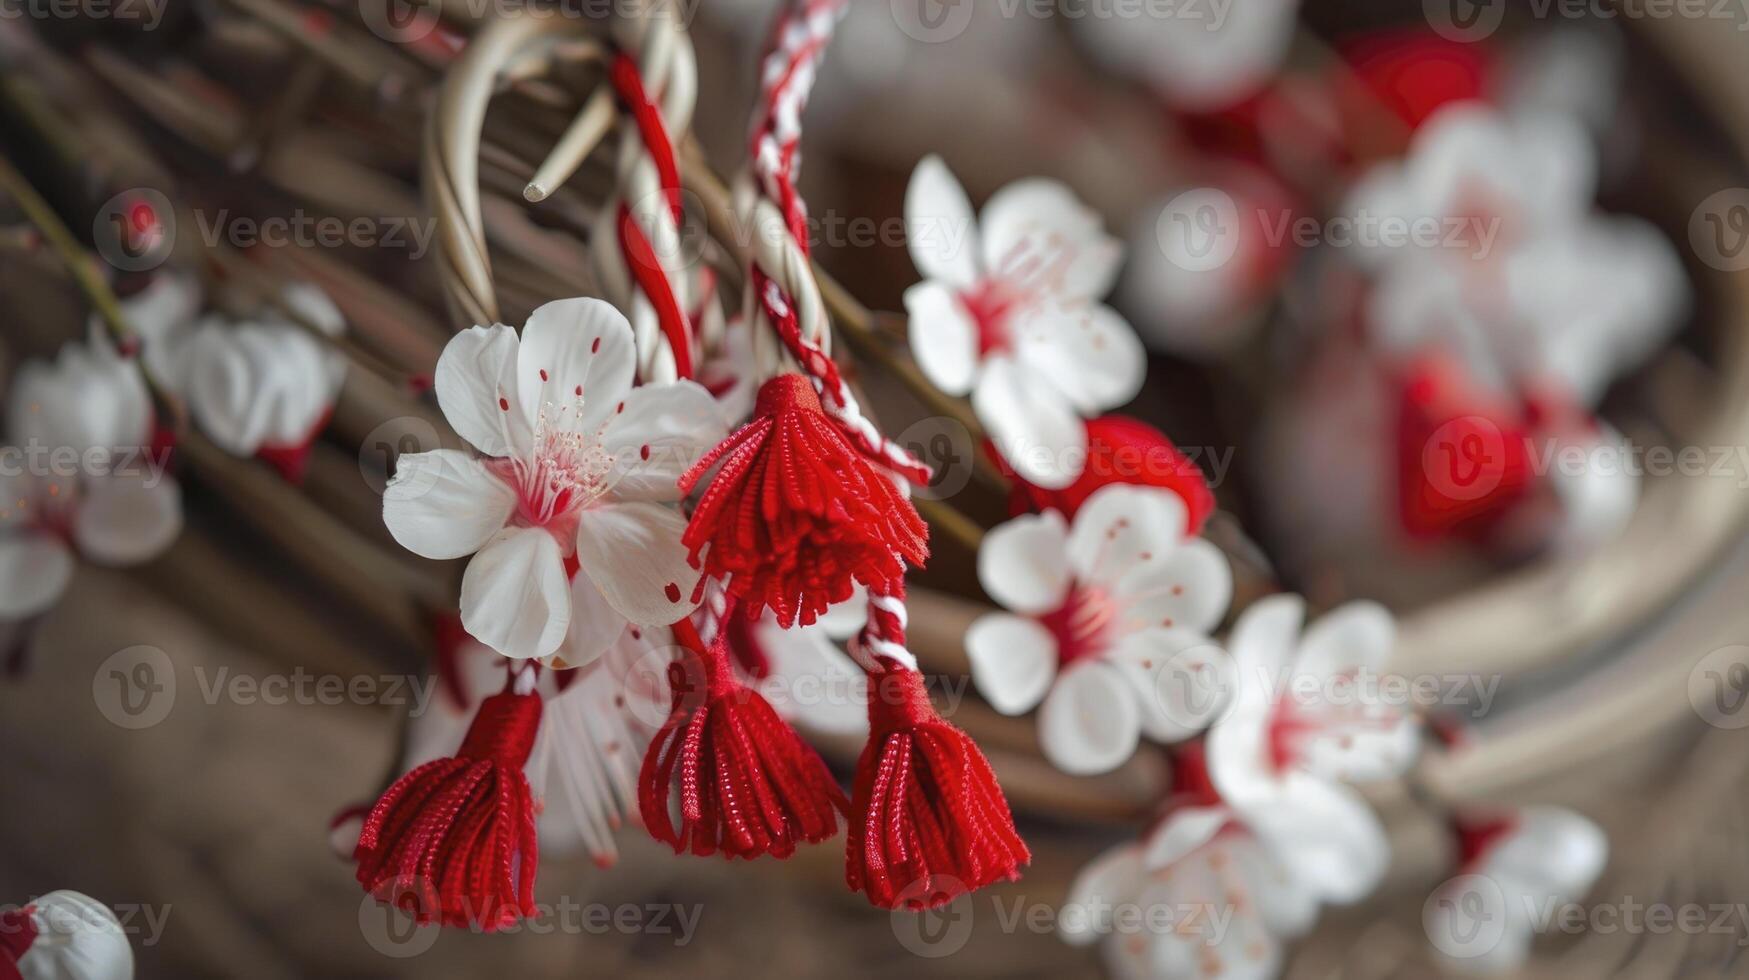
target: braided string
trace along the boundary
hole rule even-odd
[[[617,53],[610,67],[610,80],[625,109],[616,172],[616,189],[596,218],[598,240],[613,246],[590,249],[607,298],[625,312],[632,326],[637,349],[639,379],[650,383],[692,376],[693,360],[690,311],[695,307],[693,276],[681,247],[682,210],[677,160],[670,134],[687,131],[696,99],[696,70],[691,43],[666,5],[654,5],[641,16],[616,22]]]
[[[904,585],[901,579],[889,591],[870,590],[866,625],[849,644],[849,653],[865,671],[876,676],[897,668],[919,673],[918,660],[907,648],[906,633],[908,614],[904,599]]]
[[[915,482],[927,482],[929,469],[897,444],[885,438],[865,415],[831,360],[827,314],[810,266],[806,207],[794,185],[799,159],[801,116],[815,79],[817,65],[842,14],[848,9],[847,0],[792,0],[774,27],[771,49],[762,63],[760,104],[753,120],[750,163],[754,192],[743,202],[744,216],[755,233],[748,306],[761,314],[800,367],[811,379],[827,411],[843,425],[862,451]]]

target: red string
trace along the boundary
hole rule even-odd
[[[655,309],[661,329],[667,338],[674,355],[677,376],[684,379],[694,376],[690,343],[690,324],[675,295],[673,286],[647,238],[626,204],[622,202],[618,214],[618,220],[622,253],[627,266]]]
[[[646,235],[633,218],[628,206],[622,202],[618,216],[621,245],[626,264],[656,310],[658,321],[674,353],[677,373],[680,378],[693,377],[690,323],[675,294],[675,290]],[[658,106],[649,98],[634,59],[622,52],[615,56],[610,72],[612,83],[636,123],[644,146],[654,162],[667,207],[677,228],[684,224],[678,164]]]

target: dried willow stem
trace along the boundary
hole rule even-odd
[[[90,257],[56,213],[7,157],[0,153],[0,188],[16,202],[27,218],[58,255],[103,322],[117,345],[124,348],[134,343],[136,338],[113,293],[93,268]]]

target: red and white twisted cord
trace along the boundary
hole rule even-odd
[[[729,611],[728,593],[722,581],[716,578],[707,578],[704,584],[703,595],[697,618],[697,628],[701,641],[708,646],[714,644],[721,633]]]
[[[927,482],[929,469],[899,445],[885,438],[865,415],[831,360],[827,314],[810,266],[806,207],[793,185],[800,156],[801,117],[814,81],[817,64],[848,4],[846,0],[793,0],[774,27],[772,49],[763,61],[761,99],[751,132],[752,187],[739,196],[744,220],[754,235],[747,308],[760,313],[787,352],[813,381],[827,410],[841,423],[862,451],[915,482]]]
[[[869,674],[883,674],[894,668],[919,672],[918,660],[907,648],[906,633],[908,614],[904,600],[904,587],[901,581],[889,595],[871,589],[869,596],[869,608],[865,626],[848,644],[850,655]]]
[[[671,135],[688,130],[698,91],[692,44],[670,9],[663,7],[615,23],[618,52],[610,66],[610,80],[625,111],[616,167],[617,187],[596,217],[595,238],[609,246],[590,249],[607,298],[628,315],[636,342],[639,378],[646,382],[668,381],[695,373],[690,311],[694,308],[694,275],[681,241],[683,221],[677,159]]]

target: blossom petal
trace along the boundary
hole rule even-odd
[[[28,532],[0,535],[0,621],[17,621],[47,611],[56,603],[67,587],[74,569],[73,555],[61,541],[48,534]]]
[[[179,534],[183,525],[180,490],[177,482],[161,473],[157,478],[107,477],[89,481],[80,499],[73,524],[74,541],[80,553],[93,562],[113,566],[129,566],[150,560],[167,549]]]
[[[1114,483],[1091,494],[1077,512],[1069,536],[1069,562],[1077,580],[1115,591],[1125,578],[1151,562],[1180,548],[1189,520],[1182,499],[1170,490]]]
[[[1068,528],[1060,513],[1053,510],[1037,515],[1025,515],[998,525],[984,536],[978,552],[978,574],[980,583],[991,598],[1010,610],[1024,614],[1042,614],[1059,608],[1066,599],[1070,584],[1070,570],[1067,558]]]
[[[906,240],[914,263],[924,278],[939,280],[950,286],[962,289],[971,288],[979,278],[976,250],[977,230],[969,201],[963,188],[939,156],[931,155],[921,161],[910,179],[905,203]]]
[[[610,604],[586,567],[579,566],[570,583],[572,610],[570,623],[564,643],[559,652],[566,668],[584,667],[593,664],[618,643],[629,626],[629,621]]]
[[[397,458],[394,473],[383,493],[383,521],[398,544],[417,554],[430,559],[454,559],[476,552],[507,523],[516,506],[516,493],[480,461],[459,450],[441,449],[428,452],[405,454]]]
[[[978,328],[953,289],[939,280],[927,280],[906,289],[904,300],[908,316],[908,333],[911,350],[919,368],[933,385],[948,395],[962,396],[971,391],[978,367]]]
[[[994,276],[1012,276],[1027,268],[1040,270],[1028,284],[1063,300],[1097,299],[1109,293],[1121,264],[1123,251],[1119,241],[1105,233],[1099,215],[1080,201],[1062,182],[1047,178],[1029,178],[1010,183],[991,197],[980,215],[984,268]]]
[[[215,445],[234,456],[251,457],[264,443],[273,424],[274,399],[272,390],[258,372],[257,365],[271,364],[275,357],[265,336],[212,322],[202,327],[189,345],[187,383],[190,414]]]
[[[1330,706],[1315,705],[1305,712],[1311,722],[1292,744],[1298,767],[1320,778],[1357,783],[1394,778],[1407,770],[1417,757],[1421,743],[1421,726],[1417,716],[1394,705],[1360,701],[1356,692],[1356,703]]]
[[[545,303],[531,314],[524,327],[517,362],[517,384],[525,417],[538,428],[542,413],[547,413],[546,426],[588,433],[615,412],[633,386],[636,350],[632,330],[624,315],[605,301],[591,298],[572,298]]]
[[[1236,840],[1230,848],[1230,853],[1240,875],[1251,885],[1250,896],[1256,907],[1258,917],[1268,931],[1278,938],[1295,938],[1308,932],[1315,923],[1319,906],[1318,895],[1298,883],[1264,845],[1254,837]]]
[[[1141,858],[1142,847],[1135,843],[1125,843],[1109,849],[1082,868],[1072,883],[1069,893],[1058,912],[1056,932],[1066,943],[1079,946],[1086,945],[1110,931],[1113,926],[1109,913],[1114,906],[1132,901],[1141,893],[1146,877],[1146,870]]]
[[[989,431],[999,452],[1025,481],[1046,489],[1062,489],[1077,480],[1086,464],[1086,426],[1068,401],[1010,357],[987,358],[971,399],[976,414]]]
[[[1578,901],[1601,873],[1608,859],[1608,838],[1594,822],[1577,812],[1554,806],[1529,806],[1520,811],[1516,828],[1486,859],[1490,873],[1508,874],[1538,893],[1558,896],[1565,901]]]
[[[463,577],[460,600],[462,623],[469,634],[501,654],[514,659],[531,659],[549,656],[558,650],[567,633],[571,614],[569,587],[558,542],[546,531],[533,528],[506,528],[493,535],[469,563]]]
[[[1381,880],[1389,860],[1389,842],[1376,815],[1352,788],[1303,773],[1293,772],[1285,776],[1278,796],[1261,806],[1239,807],[1245,819],[1269,846],[1274,856],[1291,870],[1297,882],[1318,894],[1323,901],[1340,905],[1353,904],[1370,894]]]
[[[990,613],[977,619],[967,631],[965,642],[973,678],[981,694],[999,711],[1007,715],[1022,714],[1039,705],[1057,674],[1058,654],[1056,641],[1049,631],[1034,620],[1003,613]]]
[[[1283,594],[1261,598],[1240,615],[1228,638],[1227,650],[1233,661],[1235,690],[1229,707],[1210,731],[1206,742],[1207,764],[1211,780],[1224,799],[1237,804],[1270,794],[1277,786],[1268,755],[1268,728],[1278,689],[1286,680],[1290,654],[1295,648],[1305,607],[1299,596]]]
[[[1147,358],[1140,340],[1126,319],[1102,304],[1067,306],[1052,303],[1036,306],[1017,316],[1013,328],[1015,348],[1020,359],[1070,401],[1079,413],[1086,416],[1127,403],[1140,391],[1146,374]]]
[[[1046,756],[1058,769],[1073,775],[1090,775],[1110,771],[1125,762],[1134,752],[1141,734],[1137,701],[1130,686],[1117,671],[1100,662],[1080,663],[1063,672],[1043,703],[1039,718],[1040,742]]]
[[[636,626],[658,626],[671,624],[691,611],[697,604],[690,598],[699,573],[689,565],[681,537],[687,522],[675,509],[646,501],[598,505],[583,512],[578,533],[577,557],[612,606]]]
[[[1208,541],[1196,537],[1162,554],[1152,552],[1133,569],[1120,578],[1113,590],[1114,597],[1120,600],[1130,620],[1152,626],[1186,629],[1203,633],[1211,632],[1226,614],[1232,596],[1232,573],[1225,555]]]
[[[1315,620],[1305,630],[1294,666],[1296,673],[1322,679],[1360,670],[1377,671],[1383,668],[1394,648],[1396,629],[1394,617],[1379,603],[1364,600],[1347,603]]]
[[[1159,742],[1175,742],[1193,736],[1209,726],[1226,709],[1234,692],[1235,680],[1230,659],[1211,638],[1191,630],[1151,628],[1124,636],[1105,658],[1131,682],[1140,707],[1140,720],[1144,734]]]
[[[447,421],[463,439],[487,456],[500,458],[524,455],[532,444],[529,421],[525,418],[517,392],[518,337],[513,328],[500,324],[489,327],[475,326],[457,334],[448,342],[437,364],[434,379],[436,395]]]
[[[1289,668],[1296,650],[1305,612],[1304,600],[1296,595],[1283,593],[1264,597],[1246,608],[1236,621],[1229,639],[1228,648],[1239,668],[1261,675],[1279,676]]]
[[[769,615],[755,627],[758,645],[768,657],[771,672],[758,686],[785,717],[812,731],[826,734],[859,735],[867,733],[866,676],[818,624],[782,630]]]
[[[14,374],[7,403],[6,421],[13,443],[27,448],[33,442],[52,450],[67,448],[82,456],[89,452],[144,446],[148,441],[152,413],[150,399],[135,362],[120,358],[106,337],[96,333],[89,341],[64,344],[53,362],[27,361]]]
[[[611,493],[616,500],[675,501],[681,496],[677,483],[681,475],[729,434],[714,401],[704,387],[685,380],[666,384],[648,384],[633,389],[624,397],[624,409],[610,419],[602,434],[602,446],[614,457],[616,479]]]
[[[1141,860],[1142,866],[1150,870],[1164,869],[1183,859],[1214,838],[1216,834],[1234,820],[1234,812],[1224,805],[1186,807],[1173,811],[1159,828],[1148,837]]]

